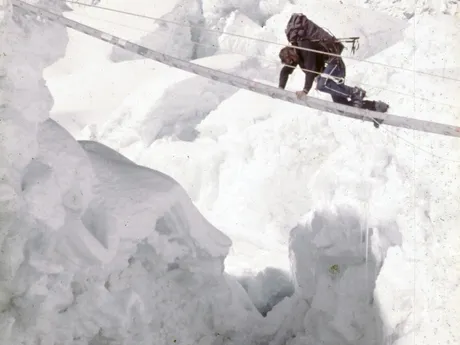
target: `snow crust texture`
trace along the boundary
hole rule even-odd
[[[139,166],[104,145],[88,141],[78,143],[67,131],[47,116],[53,103],[42,77],[42,69],[64,54],[67,39],[65,29],[52,24],[27,21],[13,22],[10,11],[3,19],[2,46],[11,48],[5,51],[4,104],[1,115],[1,191],[0,316],[1,343],[14,345],[25,344],[73,345],[86,344],[209,344],[217,339],[233,339],[225,343],[243,342],[249,331],[241,331],[261,318],[241,286],[223,272],[223,261],[231,244],[230,239],[204,219],[185,192],[173,179],[159,172]],[[39,48],[48,39],[54,43],[53,57]]]
[[[314,212],[306,223],[293,229],[290,240],[291,258],[298,288],[303,298],[310,302],[311,307],[307,312],[303,320],[304,332],[289,344],[337,344],[344,343],[371,344],[388,343],[387,334],[379,309],[373,294],[376,279],[384,257],[376,257],[371,249],[373,244],[385,253],[389,246],[400,244],[400,237],[391,238],[391,229],[370,229],[364,232],[361,218],[353,208],[342,205],[335,209],[319,210]]]
[[[100,141],[140,164],[162,171],[180,182],[203,214],[232,239],[233,244],[225,262],[227,272],[237,275],[257,308],[266,315],[262,328],[271,344],[316,344],[324,339],[327,344],[406,344],[457,341],[459,332],[447,325],[459,323],[454,306],[460,295],[457,279],[459,242],[455,232],[459,211],[459,142],[455,139],[382,126],[378,131],[367,124],[268,99],[244,90],[223,94],[217,103],[188,102],[190,93],[183,88],[188,74],[174,71],[164,93],[153,80],[134,90],[104,124],[91,126],[78,135]],[[314,18],[339,36],[359,35],[363,37],[358,56],[380,64],[348,61],[347,78],[349,84],[358,83],[367,89],[369,98],[390,102],[391,113],[458,125],[458,104],[459,82],[444,77],[458,78],[458,20],[455,16],[423,13],[408,20],[345,4],[310,2],[304,6],[280,5],[277,13],[266,20],[263,27],[252,15],[237,10],[223,19],[225,30],[279,42],[284,42],[284,26],[292,11],[308,13],[315,7]],[[218,40],[222,55],[196,61],[228,69],[227,50],[274,59],[279,47],[222,36]],[[279,67],[249,58],[232,73],[244,76],[249,71],[255,80],[275,84]],[[295,91],[303,82],[303,74],[295,71],[287,87]],[[283,300],[276,296],[291,296],[292,288],[277,270],[289,271],[295,292],[291,297]],[[209,95],[209,86],[197,80],[195,94]],[[143,131],[153,118],[155,122],[154,131]],[[327,95],[312,90],[311,96],[328,99]],[[224,85],[213,85],[215,94],[220,95]],[[195,135],[184,137],[184,125]],[[175,89],[178,102],[168,102]],[[187,121],[199,113],[200,123]],[[142,102],[151,92],[153,101]],[[415,74],[407,70],[418,70],[429,74]]]
[[[181,344],[216,345],[374,345],[455,344],[459,342],[459,236],[459,143],[455,139],[382,127],[379,131],[365,124],[262,97],[142,60],[54,24],[12,13],[10,0],[1,1],[0,236],[0,343],[16,345],[152,345]],[[202,1],[140,2],[104,0],[99,4],[199,24],[256,37],[283,42],[285,22],[293,11],[309,12],[313,8],[320,24],[336,19],[328,28],[342,36],[358,33],[365,38],[359,57],[399,67],[458,77],[458,19],[451,15],[439,15],[437,7],[427,3],[399,3],[390,12],[388,2],[370,2],[371,7],[386,10],[387,15],[345,4],[306,2],[299,6],[287,1]],[[163,25],[148,23],[112,14],[105,19],[143,28],[125,31],[124,37],[201,64],[268,83],[276,83],[277,67],[254,59],[254,53],[273,59],[279,47]],[[389,101],[393,113],[458,124],[458,82],[354,61],[348,69],[348,82],[369,84],[369,96]],[[101,12],[80,9],[65,15],[116,34],[117,26],[101,20]],[[295,73],[288,84],[292,90],[303,83],[302,73]],[[63,1],[34,1],[62,12]],[[393,92],[378,87],[392,84]],[[93,99],[96,89],[104,98]],[[192,40],[210,45],[197,47]],[[85,45],[87,54],[77,54]],[[313,90],[314,97],[326,97]]]

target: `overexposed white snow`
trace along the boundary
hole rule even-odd
[[[88,36],[52,23],[17,16],[13,22],[10,0],[3,0],[1,10],[1,133],[0,232],[0,344],[60,345],[145,344],[251,345],[373,345],[454,344],[459,343],[460,269],[458,225],[460,221],[460,143],[458,139],[384,126],[377,130],[369,124],[278,101],[146,60]],[[243,77],[275,85],[278,78],[277,45],[186,27],[196,25],[284,44],[284,25],[292,12],[304,12],[339,36],[361,36],[361,47],[355,57],[366,61],[347,60],[347,83],[364,85],[370,98],[388,101],[393,114],[460,125],[460,50],[460,21],[455,2],[332,1],[244,1],[178,0],[168,2],[101,0],[98,5],[184,23],[182,27],[69,3],[65,16],[177,57]],[[287,87],[295,91],[303,85],[303,72],[296,70]],[[36,3],[60,11],[63,0]],[[313,89],[311,96],[330,99]]]

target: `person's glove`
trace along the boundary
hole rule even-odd
[[[308,92],[304,90],[300,90],[302,91],[296,91],[296,95],[298,99],[301,99],[308,94]]]

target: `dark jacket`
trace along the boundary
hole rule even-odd
[[[312,86],[314,80],[324,69],[327,57],[327,55],[309,51],[303,50],[297,50],[299,57],[299,63],[292,67],[288,66],[283,66],[280,72],[279,81],[279,87],[283,89],[285,88],[289,77],[292,73],[297,65],[303,69],[318,72],[314,73],[303,71],[305,75],[304,91],[308,93]],[[318,44],[307,41],[300,41],[297,46],[308,49],[321,50]]]

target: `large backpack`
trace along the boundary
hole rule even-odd
[[[298,45],[297,42],[305,40],[318,43],[322,47],[324,51],[335,54],[340,55],[344,49],[344,45],[334,36],[309,19],[303,13],[294,13],[289,20],[285,31],[288,41],[293,45]]]

